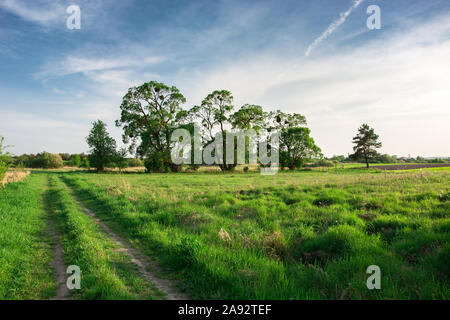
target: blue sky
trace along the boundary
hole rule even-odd
[[[448,156],[450,147],[450,0],[400,0],[396,1],[360,0],[356,6],[354,0],[278,1],[199,1],[87,0],[55,1],[0,0],[0,131],[15,154],[42,152],[87,152],[85,140],[91,122],[97,119],[104,120],[115,138],[120,141],[121,130],[114,127],[114,120],[118,119],[121,99],[129,87],[153,80],[177,86],[187,98],[185,109],[197,104],[213,89],[227,89],[233,92],[236,108],[245,103],[261,104],[265,109],[301,113],[306,116],[314,138],[326,155],[351,153],[351,140],[360,124],[366,122],[373,126],[383,142],[382,152],[399,155]],[[81,8],[81,30],[66,29],[66,8],[73,3]],[[374,4],[381,8],[382,30],[370,30],[366,27],[367,7]],[[306,56],[307,50],[341,14],[353,7],[350,14]]]

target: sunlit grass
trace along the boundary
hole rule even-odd
[[[62,179],[77,191],[89,207],[100,213],[115,228],[150,254],[157,256],[181,281],[194,297],[203,298],[278,299],[335,298],[372,299],[389,298],[412,299],[448,298],[449,233],[449,170],[426,170],[410,172],[367,172],[363,170],[330,170],[323,171],[283,172],[273,176],[264,176],[254,173],[208,174],[129,174],[123,175],[65,174]],[[371,264],[379,265],[382,271],[382,290],[369,291],[366,286],[366,268]]]

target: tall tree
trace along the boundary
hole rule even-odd
[[[249,129],[253,129],[257,132],[266,126],[266,119],[268,115],[267,113],[263,111],[262,107],[258,105],[244,104],[240,109],[230,116],[230,122],[233,128],[244,130]]]
[[[97,171],[104,171],[105,167],[109,164],[114,161],[117,154],[116,151],[116,141],[107,133],[106,125],[103,121],[99,120],[94,122],[91,130],[86,140],[90,148],[91,148],[89,157],[89,161],[91,165],[97,168]]]
[[[365,161],[367,169],[369,167],[369,161],[373,160],[379,156],[378,152],[375,150],[382,147],[382,143],[378,141],[379,136],[375,133],[373,128],[370,128],[368,124],[363,124],[358,130],[358,134],[353,139],[353,143],[356,145],[353,147],[354,153],[349,156],[353,159],[358,161],[362,159]]]
[[[137,87],[130,88],[124,97],[121,106],[121,119],[116,121],[116,126],[124,128],[123,142],[127,143],[131,142],[130,150],[132,154],[136,150],[138,155],[144,158],[160,158],[164,166],[171,166],[170,151],[172,143],[170,138],[173,131],[178,125],[180,118],[180,113],[184,114],[180,104],[187,102],[185,98],[175,86],[169,87],[162,83],[152,81]],[[140,139],[140,146],[137,145]]]
[[[226,145],[226,130],[231,124],[230,119],[231,113],[234,108],[233,103],[233,97],[230,91],[224,90],[216,90],[208,95],[202,102],[200,106],[196,106],[191,109],[189,113],[199,120],[207,136],[207,137],[204,141],[204,145],[207,145],[213,141],[216,130],[223,136],[223,144]],[[223,152],[222,164],[218,164],[222,171],[232,170],[237,165],[233,164],[228,164],[226,161],[226,152]]]

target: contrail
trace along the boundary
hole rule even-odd
[[[306,58],[310,55],[311,51],[315,49],[319,44],[335,31],[339,26],[345,22],[347,18],[352,12],[355,9],[365,0],[354,0],[353,4],[352,5],[347,11],[343,12],[340,13],[340,18],[339,18],[332,22],[326,30],[319,37],[315,39],[312,43],[307,49],[305,53]]]

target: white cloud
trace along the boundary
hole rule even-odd
[[[198,103],[213,89],[228,89],[233,92],[236,106],[246,103],[257,103],[272,109],[279,108],[286,111],[302,113],[306,115],[314,136],[326,154],[351,152],[351,139],[359,125],[364,122],[372,124],[385,142],[382,151],[393,154],[419,154],[432,156],[448,152],[450,145],[448,138],[450,134],[449,120],[450,82],[450,18],[446,15],[425,25],[417,25],[412,29],[374,41],[360,48],[321,58],[307,59],[301,57],[288,59],[269,53],[233,61],[211,70],[199,70],[195,73],[180,74],[177,81],[191,104]]]
[[[38,23],[45,26],[57,21],[63,21],[65,18],[65,7],[60,3],[53,1],[37,1],[37,2],[13,0],[0,0],[0,8],[16,15],[27,21],[34,22]]]
[[[308,57],[313,50],[321,43],[327,38],[341,25],[345,22],[347,18],[352,12],[355,9],[365,0],[354,0],[353,4],[352,5],[349,9],[344,12],[340,12],[340,17],[331,23],[327,29],[317,38],[310,44],[305,53],[305,56]]]
[[[60,61],[49,61],[35,76],[40,79],[45,79],[80,73],[87,74],[98,71],[111,70],[123,68],[142,68],[162,62],[165,58],[157,56],[136,56],[124,55],[112,58],[85,58],[89,54],[85,53],[77,56],[68,55]]]

